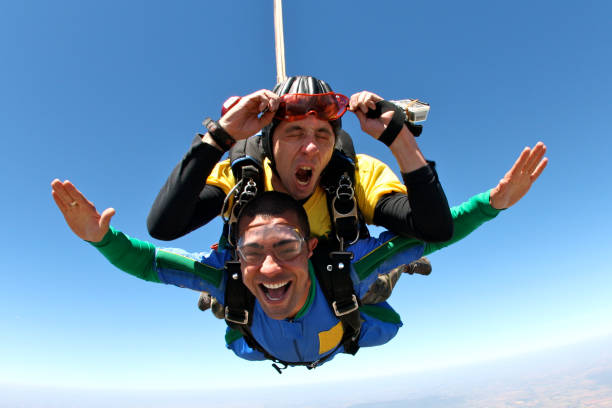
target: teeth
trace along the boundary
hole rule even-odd
[[[282,287],[286,285],[289,281],[283,281],[285,282],[273,283],[263,283],[262,285],[268,289],[277,289]]]
[[[313,168],[310,166],[300,166],[297,168],[296,175],[296,180],[299,185],[306,186],[310,184],[311,178],[313,172]],[[301,179],[305,177],[305,180]]]

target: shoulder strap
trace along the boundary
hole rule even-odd
[[[355,294],[352,281],[350,277],[350,263],[353,257],[353,253],[344,251],[333,251],[334,244],[325,240],[321,240],[313,252],[312,261],[317,279],[330,307],[343,324],[344,333],[341,343],[344,347],[345,353],[354,354],[358,351],[359,347],[358,343],[362,320],[359,311],[360,302]]]
[[[346,157],[356,163],[356,154],[352,140],[351,136],[347,132],[340,128],[337,133],[336,140],[335,149],[342,153]]]
[[[236,180],[240,179],[242,176],[241,169],[246,165],[253,165],[258,168],[263,168],[264,152],[262,145],[261,135],[259,134],[236,142],[229,152],[230,165],[234,176]]]
[[[222,211],[222,216],[229,210],[230,214],[228,218],[223,217],[224,223],[224,230],[223,234],[226,238],[230,246],[235,246],[235,239],[234,234],[239,213],[244,205],[258,194],[264,190],[263,149],[261,146],[261,135],[256,135],[247,139],[238,141],[229,151],[230,165],[235,181],[235,186],[226,197],[224,203]]]
[[[255,297],[246,287],[243,283],[240,268],[240,262],[237,260],[230,260],[225,263],[225,272],[227,275],[227,280],[225,294],[225,319],[228,325],[239,330],[239,326],[249,326],[252,322],[252,315],[255,301]]]
[[[336,237],[342,250],[347,246],[355,242],[360,238],[368,237],[369,233],[363,216],[357,205],[354,188],[356,167],[355,160],[338,150],[335,150],[329,163],[322,175],[321,184],[326,193],[328,209],[332,226],[332,235]]]
[[[231,260],[226,262],[225,267],[225,273],[228,275],[225,292],[225,308],[224,308],[226,324],[231,328],[240,332],[249,346],[254,349],[259,351],[264,354],[265,358],[277,362],[281,362],[265,350],[255,339],[250,329],[252,322],[255,301],[255,297],[244,284],[242,279],[240,267],[240,262],[236,260]]]

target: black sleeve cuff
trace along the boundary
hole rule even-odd
[[[411,185],[428,184],[437,181],[437,174],[435,170],[435,162],[431,161],[427,161],[428,164],[418,169],[411,172],[405,173],[401,173],[404,183],[408,189]]]
[[[192,141],[191,147],[189,153],[204,157],[208,160],[214,160],[214,164],[215,163],[219,162],[222,157],[225,153],[220,150],[214,146],[209,144],[202,141],[203,134],[197,133]]]

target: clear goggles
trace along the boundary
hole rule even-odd
[[[274,115],[276,119],[288,121],[294,121],[303,119],[309,115],[315,115],[319,120],[330,121],[339,119],[346,111],[349,104],[349,99],[347,96],[333,92],[318,94],[307,94],[295,93],[282,95],[279,107]]]
[[[301,254],[305,241],[305,239],[298,229],[289,225],[283,224],[274,224],[272,225],[263,225],[247,229],[239,239],[237,246],[237,251],[242,260],[247,264],[253,266],[261,265],[267,256],[271,255],[279,262],[287,262],[291,261]]]

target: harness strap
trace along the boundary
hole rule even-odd
[[[235,234],[237,230],[237,224],[240,213],[245,204],[254,198],[255,198],[258,193],[258,186],[257,181],[260,176],[260,172],[259,169],[252,165],[246,165],[241,169],[242,177],[237,185],[238,186],[234,194],[234,203],[231,210],[228,223],[229,225],[228,238],[231,245],[235,247],[237,242],[237,238]]]
[[[265,358],[273,361],[277,363],[283,363],[264,349],[255,339],[250,329],[252,322],[252,314],[254,309],[255,297],[243,283],[240,267],[240,262],[235,260],[230,260],[225,263],[225,272],[228,277],[226,285],[225,298],[225,320],[227,325],[231,328],[240,332],[243,336],[247,344],[252,348],[261,352]],[[275,366],[276,370],[280,372],[279,368]]]
[[[355,242],[359,239],[359,218],[352,183],[346,171],[339,179],[337,188],[331,202],[331,216],[336,236],[342,247],[349,245]]]
[[[248,293],[246,296],[252,298],[247,301],[252,303],[249,309],[233,309],[226,306],[225,310],[226,316],[226,322],[229,327],[240,332],[249,347],[262,353],[267,360],[271,360],[273,368],[281,375],[284,369],[290,366],[304,366],[310,370],[316,367],[331,357],[334,353],[344,342],[340,342],[336,348],[320,359],[312,362],[289,362],[281,360],[270,353],[262,346],[257,342],[250,329],[252,321],[252,311],[254,307],[254,296],[248,291],[240,279],[239,285],[245,288]],[[246,316],[248,317],[240,321],[229,318],[235,316],[241,317]],[[284,365],[280,368],[278,364]],[[231,282],[228,278],[228,284]],[[226,297],[226,303],[228,303]],[[227,288],[226,295],[227,297]]]
[[[360,303],[354,292],[353,283],[350,277],[350,263],[353,257],[353,253],[344,251],[329,251],[331,243],[320,241],[313,254],[312,260],[315,265],[315,273],[330,307],[343,325],[344,333],[341,343],[344,347],[345,353],[354,355],[359,349],[358,341],[362,322],[359,310]]]
[[[225,263],[225,272],[228,278],[227,279],[225,295],[225,318],[226,322],[230,327],[238,329],[239,326],[249,326],[252,322],[252,316],[255,300],[254,296],[243,283],[240,267],[240,262],[236,260],[230,260]]]
[[[223,234],[230,245],[235,247],[236,243],[235,231],[238,217],[243,206],[260,192],[264,190],[264,184],[263,165],[264,155],[261,140],[261,135],[256,135],[249,138],[238,141],[229,151],[229,156],[232,173],[236,182],[234,187],[226,197],[221,214],[224,221],[224,230]],[[224,217],[224,215],[229,209],[229,217]]]
[[[315,368],[333,355],[340,346],[344,346],[344,352],[353,355],[358,351],[359,347],[358,341],[362,322],[359,312],[359,302],[353,290],[353,285],[350,275],[350,262],[354,256],[351,252],[339,251],[329,252],[330,247],[329,243],[322,242],[313,253],[312,261],[317,279],[329,305],[343,325],[343,337],[335,349],[320,359],[312,362],[287,362],[279,359],[270,353],[257,342],[250,329],[255,301],[255,296],[247,289],[242,280],[239,261],[226,261],[225,268],[228,276],[225,294],[225,319],[228,326],[240,332],[249,346],[263,354],[266,359],[273,361],[273,367],[280,373],[289,366],[305,366],[309,369]],[[285,366],[279,368],[278,363]]]
[[[355,242],[361,237],[365,237],[369,236],[365,222],[356,202],[354,187],[355,163],[348,157],[336,149],[333,154],[331,159],[321,179],[321,184],[325,191],[332,228],[332,236],[335,236],[341,246],[341,251],[346,246]]]
[[[241,165],[241,161],[245,160],[253,162],[260,167],[263,167],[264,154],[262,145],[261,136],[260,134],[253,136],[246,139],[238,140],[234,146],[229,151],[229,157],[232,170],[236,179],[239,179],[241,175],[239,171]]]
[[[358,210],[353,187],[355,167],[353,146],[348,134],[344,133],[344,142],[341,149],[335,150],[321,183],[326,191],[327,200],[333,231],[339,243],[323,245],[320,243],[315,251],[312,259],[317,278],[328,303],[335,314],[342,323],[344,334],[342,339],[333,351],[317,361],[293,363],[280,360],[263,348],[255,339],[250,329],[255,301],[255,296],[247,289],[242,280],[239,261],[235,260],[226,262],[227,284],[225,294],[225,319],[228,326],[240,332],[249,346],[263,354],[265,358],[273,361],[273,367],[280,373],[289,366],[305,366],[309,369],[314,368],[331,357],[338,348],[343,346],[346,353],[355,354],[359,348],[358,342],[361,325],[359,310],[359,302],[353,290],[353,284],[350,278],[350,264],[353,254],[344,250],[345,246],[358,240],[360,236],[369,236],[362,214]],[[234,198],[229,218],[225,221],[224,230],[230,245],[235,248],[236,242],[235,232],[238,217],[243,206],[263,190],[263,151],[260,135],[238,142],[230,151],[231,168],[237,182],[235,188],[227,195]],[[228,200],[222,213],[225,213],[230,205]]]

